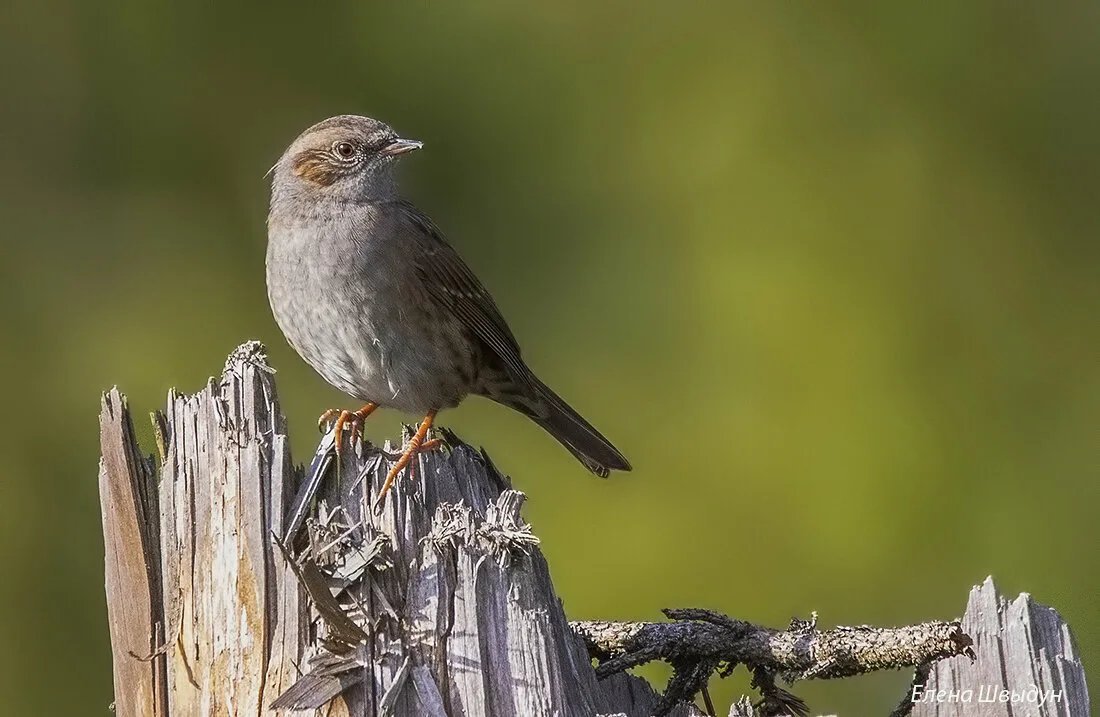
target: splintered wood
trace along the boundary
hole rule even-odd
[[[105,549],[105,585],[113,658],[115,709],[117,714],[163,717],[168,714],[164,660],[154,658],[163,639],[163,607],[161,602],[159,531],[153,461],[139,454],[125,398],[114,389],[103,396],[101,407],[101,452],[99,488]]]
[[[976,659],[953,658],[934,663],[924,685],[915,685],[907,699],[913,704],[912,717],[1024,717],[1084,717],[1091,714],[1084,670],[1069,629],[1055,609],[1035,603],[1026,592],[1010,602],[999,594],[991,578],[972,589],[961,627],[972,639]]]
[[[161,535],[169,704],[172,715],[260,714],[296,677],[301,644],[307,628],[306,605],[295,574],[286,563],[273,557],[269,535],[278,531],[297,477],[290,461],[284,419],[278,409],[272,374],[259,344],[245,344],[230,356],[222,376],[191,397],[170,393],[164,422],[167,438],[160,489]]]
[[[331,433],[322,440],[308,473],[293,466],[272,372],[261,345],[250,341],[231,353],[222,375],[193,396],[169,395],[167,410],[153,419],[161,455],[159,485],[155,461],[140,454],[125,398],[115,390],[102,397],[99,483],[105,547],[105,577],[113,659],[116,713],[121,717],[264,715],[288,711],[337,717],[591,717],[595,715],[699,717],[691,700],[718,670],[749,667],[760,699],[737,701],[728,715],[805,714],[806,704],[778,681],[838,677],[917,664],[915,685],[893,714],[927,717],[978,715],[1084,717],[1090,713],[1084,675],[1068,629],[1055,612],[1022,597],[1008,604],[988,581],[973,591],[964,619],[887,629],[866,627],[818,629],[815,621],[795,621],[785,630],[768,629],[705,610],[673,610],[663,623],[567,622],[536,536],[519,512],[524,498],[483,454],[442,430],[443,448],[417,454],[377,511],[372,504],[400,447],[348,443],[336,461]],[[664,697],[624,670],[651,660],[665,660],[675,668]]]
[[[485,715],[489,716],[649,714],[658,697],[641,679],[625,675],[598,682],[582,641],[571,632],[534,535],[518,513],[523,499],[479,452],[447,435],[450,447],[417,455],[414,475],[402,474],[377,515],[369,508],[393,457],[367,446],[349,447],[323,479],[298,541],[285,556],[277,543],[302,475],[292,464],[271,370],[260,344],[248,343],[231,354],[222,376],[193,396],[170,395],[166,414],[159,421],[166,445],[159,490],[155,490],[151,462],[140,458],[123,398],[115,392],[104,398],[101,491],[108,548],[108,598],[115,662],[117,715],[275,715],[273,704],[328,715]],[[673,715],[698,715],[686,704]]]

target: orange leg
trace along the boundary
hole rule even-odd
[[[334,435],[337,455],[341,453],[343,434],[346,426],[350,421],[351,438],[353,442],[362,432],[362,425],[366,418],[378,408],[378,404],[369,402],[357,411],[352,412],[344,410],[328,409],[320,418],[318,424],[322,431],[325,424],[335,416],[336,418],[332,428]]]
[[[351,439],[353,443],[358,438],[362,438],[364,424],[367,417],[373,413],[379,406],[373,402],[369,402],[353,413],[353,417],[351,428]]]
[[[401,470],[409,464],[415,454],[421,450],[436,447],[441,443],[437,440],[424,442],[428,432],[432,425],[437,411],[433,410],[428,412],[418,429],[396,463],[391,468],[375,501],[375,507],[381,504]]]

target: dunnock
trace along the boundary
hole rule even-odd
[[[322,416],[322,422],[334,417],[337,442],[349,421],[353,432],[376,407],[389,407],[426,416],[415,435],[387,477],[379,499],[422,444],[438,410],[456,406],[469,394],[482,395],[525,414],[549,432],[591,471],[604,478],[612,470],[631,470],[628,461],[608,440],[536,377],[524,361],[516,340],[489,293],[428,217],[400,195],[394,176],[395,159],[422,146],[420,142],[400,138],[388,125],[366,117],[346,115],[330,118],[307,129],[293,142],[274,167],[268,228],[267,273],[268,294],[275,318],[292,347],[330,384],[367,404],[357,411],[331,411]]]

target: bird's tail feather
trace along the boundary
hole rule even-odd
[[[533,420],[554,437],[587,468],[598,477],[607,477],[611,470],[631,471],[631,465],[618,449],[547,386],[532,376],[532,385],[539,398],[538,403],[546,409],[535,414],[522,408]]]

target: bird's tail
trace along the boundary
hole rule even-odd
[[[598,477],[607,477],[611,470],[631,471],[631,465],[618,449],[553,391],[534,376],[530,376],[530,385],[535,396],[518,402],[515,396],[491,396],[496,400],[524,413],[555,438],[587,468]]]

